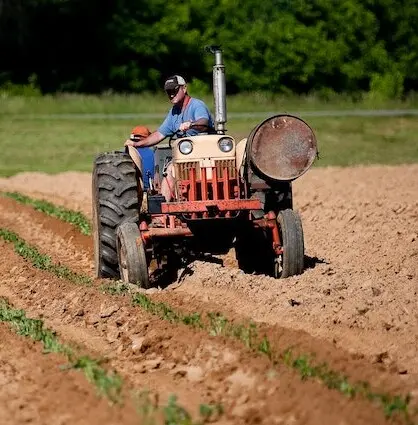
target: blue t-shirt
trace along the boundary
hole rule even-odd
[[[166,137],[174,134],[178,130],[181,123],[188,121],[194,122],[202,118],[208,119],[210,128],[215,127],[210,113],[205,103],[197,98],[190,98],[190,100],[183,112],[179,106],[175,105],[171,108],[164,121],[158,129],[159,132]],[[193,136],[199,134],[198,130],[192,128],[186,131],[186,136]]]

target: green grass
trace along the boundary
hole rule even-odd
[[[309,119],[317,135],[320,155],[320,159],[315,165],[320,166],[327,166],[331,165],[342,166],[352,166],[362,164],[368,165],[373,164],[387,164],[391,165],[413,163],[418,162],[418,144],[416,138],[416,134],[418,130],[418,117],[341,117],[339,118],[313,118]]]
[[[100,152],[124,149],[123,145],[132,127],[139,124],[148,125],[152,131],[157,129],[163,119],[158,118],[142,120],[130,117],[126,119],[104,118],[90,118],[76,119],[69,116],[48,116],[49,114],[82,113],[157,113],[163,116],[170,106],[164,96],[144,94],[143,96],[105,96],[99,97],[70,95],[54,97],[26,98],[4,98],[0,105],[0,138],[3,150],[0,160],[0,176],[9,176],[26,171],[39,171],[54,173],[71,170],[90,172],[95,156]],[[321,159],[315,166],[370,164],[397,164],[418,162],[418,146],[415,135],[418,129],[418,118],[412,117],[312,117],[306,116],[306,120],[315,131],[318,141]],[[289,112],[344,109],[397,108],[418,107],[418,98],[412,98],[405,102],[396,101],[379,104],[366,102],[354,103],[348,99],[340,97],[326,101],[314,97],[286,98],[260,94],[244,95],[228,98],[228,111],[231,115],[235,112]],[[238,139],[246,137],[255,126],[261,122],[262,118],[230,118],[227,124],[228,132]],[[209,96],[207,101],[210,106],[213,102]]]
[[[5,93],[1,94],[0,115],[8,115],[23,114],[27,115],[46,114],[69,114],[96,113],[107,114],[130,113],[166,113],[170,105],[162,90],[158,93],[148,93],[124,95],[112,94],[105,94],[98,96],[92,95],[70,94],[47,95],[42,97],[32,97],[10,96]],[[381,100],[371,97],[366,94],[355,99],[344,95],[333,95],[325,97],[320,95],[288,96],[267,93],[257,92],[255,93],[244,93],[227,97],[227,108],[230,113],[239,112],[302,111],[360,109],[409,109],[418,107],[418,97],[415,93],[403,100]],[[191,88],[190,95],[198,97],[205,101],[210,108],[213,104],[213,98],[212,94],[202,96]]]
[[[35,209],[48,215],[69,223],[78,228],[83,235],[91,235],[91,226],[89,220],[80,212],[67,209],[63,207],[57,206],[49,202],[41,200],[37,200],[29,197],[17,192],[0,192],[0,195],[10,198],[20,203],[31,206]]]
[[[129,293],[130,292],[130,288],[127,284],[122,281],[113,281],[101,285],[100,290],[104,293],[115,296],[116,295],[124,295]]]
[[[15,252],[26,260],[30,261],[33,266],[39,269],[47,271],[52,273],[58,277],[66,279],[74,283],[82,285],[92,285],[92,280],[90,277],[78,274],[64,266],[55,264],[49,256],[41,254],[37,249],[37,248],[28,244],[14,232],[4,228],[0,228],[0,237],[4,239],[5,241],[13,243]]]

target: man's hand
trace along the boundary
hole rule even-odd
[[[129,139],[127,139],[124,144],[124,146],[131,146],[135,147],[136,146],[135,142]]]
[[[179,129],[179,130],[184,132],[185,131],[186,131],[191,127],[192,123],[191,121],[185,121],[185,122],[180,124]]]

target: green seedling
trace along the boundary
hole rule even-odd
[[[5,241],[13,243],[15,251],[19,255],[26,260],[30,261],[33,266],[39,269],[47,271],[52,273],[58,277],[66,279],[74,283],[85,285],[92,285],[92,280],[90,277],[78,274],[63,266],[54,264],[50,257],[42,254],[36,249],[38,248],[29,245],[15,233],[3,228],[0,228],[0,235]]]
[[[120,376],[114,372],[110,373],[101,367],[99,360],[91,358],[87,356],[81,356],[71,362],[71,368],[82,370],[88,381],[94,385],[98,390],[99,394],[104,396],[116,404],[121,401],[122,380]]]
[[[404,418],[407,424],[411,424],[408,406],[410,401],[410,396],[394,396],[383,393],[376,393],[371,390],[369,384],[362,382],[350,383],[348,377],[336,371],[331,370],[327,364],[316,364],[312,356],[305,354],[294,356],[291,349],[286,349],[280,352],[273,347],[266,335],[260,338],[256,323],[251,322],[247,325],[233,323],[220,313],[209,312],[207,316],[209,321],[203,322],[198,313],[193,313],[199,318],[198,322],[199,326],[213,336],[222,336],[236,339],[240,341],[248,348],[255,352],[260,353],[268,357],[274,366],[278,363],[282,362],[290,368],[297,371],[303,380],[316,379],[325,384],[327,388],[335,390],[349,397],[360,396],[369,400],[379,403],[382,407],[386,416],[391,417],[398,413]],[[155,303],[144,294],[138,294],[133,297],[134,304],[140,306],[150,313],[172,322],[183,323],[196,327],[196,322],[185,320],[185,316],[189,318],[194,315],[184,315],[181,311],[176,311],[164,303]]]
[[[129,286],[126,283],[119,281],[115,282],[112,282],[101,285],[100,289],[105,293],[109,294],[110,295],[124,295],[129,294],[130,290]]]
[[[55,332],[45,328],[42,320],[36,319],[28,318],[23,310],[14,309],[5,299],[0,299],[0,322],[9,322],[16,333],[42,343],[44,348],[45,353],[59,353],[66,356],[70,364],[66,369],[71,368],[81,370],[89,382],[93,384],[100,395],[107,397],[113,403],[117,403],[121,401],[120,394],[121,394],[122,382],[121,378],[115,373],[110,373],[100,366],[100,362],[87,356],[78,356],[71,347],[60,342]]]

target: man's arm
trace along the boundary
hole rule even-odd
[[[180,130],[185,131],[189,129],[189,128],[193,128],[200,132],[206,132],[211,126],[211,118],[209,110],[203,101],[198,99],[194,99],[194,103],[192,105],[191,119],[185,122],[180,126]]]
[[[209,120],[206,118],[201,118],[195,121],[187,121],[183,123],[179,126],[179,130],[184,131],[185,131],[191,128],[191,127],[195,128],[196,127],[200,130],[206,130],[209,126]]]
[[[135,142],[129,139],[125,141],[125,146],[144,147],[154,146],[155,145],[162,141],[165,137],[165,136],[158,131],[156,131],[152,133],[152,134],[145,138],[137,142]]]

